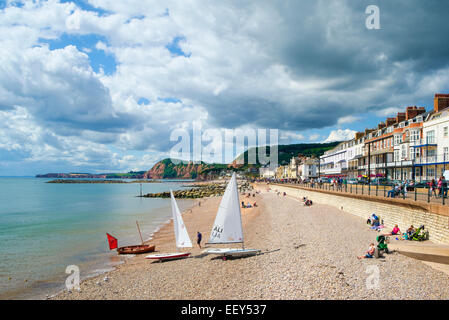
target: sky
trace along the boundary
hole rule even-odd
[[[0,0],[0,176],[29,175],[52,172],[119,172],[150,169],[154,163],[168,156],[175,143],[169,138],[176,129],[192,130],[194,122],[200,123],[203,130],[246,129],[278,129],[281,144],[321,142],[350,139],[356,131],[371,127],[411,105],[423,106],[432,110],[434,93],[449,93],[449,24],[446,19],[449,2],[410,0],[274,0],[266,1],[228,0],[218,1],[196,0],[172,1],[136,0],[20,1]],[[380,9],[380,29],[367,29],[365,8],[374,4]]]

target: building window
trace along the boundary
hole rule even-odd
[[[448,127],[444,127],[443,129],[444,137],[447,138],[448,136]]]
[[[410,140],[411,142],[415,142],[419,141],[419,131],[417,130],[413,130],[411,133]]]
[[[444,161],[448,161],[449,159],[449,149],[448,147],[444,147]]]
[[[433,129],[432,131],[428,131],[427,133],[427,137],[426,142],[428,144],[434,144],[435,142],[435,132]]]
[[[402,150],[401,155],[402,159],[408,158],[407,157],[407,151],[405,145],[402,145],[402,149],[401,147]]]

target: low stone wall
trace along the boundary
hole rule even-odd
[[[429,240],[438,243],[449,244],[449,216],[444,210],[434,205],[421,204],[417,202],[408,201],[401,203],[398,200],[394,201],[376,198],[375,197],[339,194],[318,190],[314,190],[293,186],[278,185],[276,184],[270,186],[272,190],[276,189],[281,192],[285,192],[287,195],[299,198],[307,197],[315,203],[330,205],[349,213],[360,217],[366,220],[372,213],[376,213],[384,222],[385,228],[389,233],[396,223],[403,232],[411,225],[418,227],[423,223],[429,232]]]

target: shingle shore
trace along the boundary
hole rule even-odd
[[[145,260],[143,256],[136,256],[107,274],[86,280],[81,283],[81,291],[63,292],[53,299],[449,299],[449,276],[418,261],[393,252],[384,259],[369,259],[359,260],[355,257],[364,253],[371,242],[375,242],[377,233],[367,227],[364,220],[329,206],[321,205],[305,207],[296,199],[280,196],[262,189],[262,194],[249,198],[242,196],[240,201],[251,202],[257,201],[258,208],[243,209],[242,217],[245,236],[245,247],[261,249],[262,255],[239,259],[230,259],[226,261],[202,254],[197,246],[191,250],[192,257],[184,260],[168,261],[162,263]],[[201,206],[195,206],[183,216],[193,243],[198,230],[203,233],[203,239],[207,241],[221,197],[214,197],[202,202]],[[159,252],[171,252],[175,251],[173,231],[171,223],[164,226],[155,236],[153,241]],[[377,270],[379,275],[377,287],[375,277]]]

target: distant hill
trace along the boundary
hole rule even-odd
[[[289,163],[291,158],[298,156],[299,153],[305,156],[313,156],[318,157],[324,154],[324,152],[333,148],[341,142],[333,142],[331,143],[320,143],[300,144],[282,145],[278,145],[278,165],[284,165]],[[237,157],[230,166],[243,168],[252,167],[260,167],[261,165],[259,161],[258,153],[258,149],[264,147],[259,147],[255,148],[251,148],[247,150],[242,154]],[[255,150],[256,154],[256,164],[248,165],[248,152]],[[266,153],[268,158],[271,150],[268,145]],[[242,158],[244,159],[244,165],[238,165]]]
[[[176,165],[169,157],[158,162],[149,170],[144,174],[144,179],[200,179],[205,178],[206,174],[210,172],[218,172],[219,170],[228,168],[226,164],[208,164],[204,162],[196,163],[192,161],[184,161],[173,159],[176,163]]]
[[[78,173],[50,173],[42,175],[38,175],[35,177],[56,178],[93,178],[112,179],[116,178],[133,179],[204,179],[210,174],[217,175],[223,170],[229,170],[229,169],[242,171],[252,167],[260,167],[258,156],[256,158],[257,164],[248,164],[248,149],[236,158],[231,164],[209,164],[204,162],[196,163],[189,161],[184,161],[167,158],[156,163],[150,170],[137,172],[131,171],[127,173],[108,173],[100,174]],[[301,154],[307,156],[320,156],[326,151],[335,147],[339,142],[323,143],[280,145],[278,147],[278,164],[282,165],[288,164],[291,158]],[[244,159],[244,165],[237,164],[237,159]],[[270,147],[267,147],[267,157],[270,153]],[[257,155],[258,149],[254,148],[250,148],[249,150],[255,150]]]
[[[145,173],[145,171],[131,171],[127,173],[103,173],[99,174],[83,173],[55,173],[39,174],[35,177],[42,178],[82,178],[86,179],[87,178],[110,179],[141,179]]]
[[[245,170],[250,167],[261,167],[257,157],[257,164],[253,165],[248,165],[247,161],[248,151],[246,151],[240,155],[230,164],[218,164],[214,163],[210,164],[203,162],[197,163],[178,160],[173,160],[169,158],[164,159],[158,162],[149,170],[144,175],[144,179],[205,179],[209,174],[218,175],[223,170],[227,170],[231,169],[240,171]],[[331,143],[325,143],[282,145],[278,145],[278,164],[288,164],[291,158],[300,154],[307,156],[320,156],[326,151],[335,147],[340,142],[335,142]],[[236,165],[237,158],[241,160],[242,156],[245,160],[245,165]],[[267,154],[270,155],[270,148],[268,147]]]

